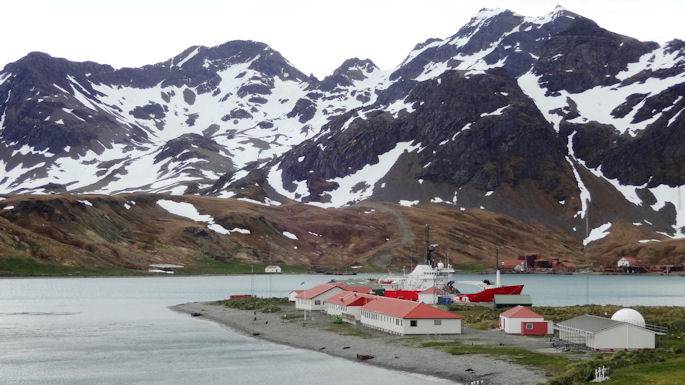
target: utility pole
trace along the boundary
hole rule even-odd
[[[253,297],[254,295],[254,265],[251,264],[250,287],[250,293]]]
[[[586,305],[590,305],[590,296],[589,292],[590,288],[590,270],[586,274]],[[585,239],[587,239],[589,235],[589,204],[588,209],[586,213],[585,220]],[[586,265],[590,266],[589,261],[587,255],[585,241],[583,241],[583,252]]]

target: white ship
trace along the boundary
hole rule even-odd
[[[446,265],[441,262],[434,266],[427,264],[423,264],[417,265],[411,273],[399,276],[389,276],[379,279],[379,283],[386,291],[420,291],[435,287],[446,290],[451,283],[451,277],[454,271],[451,265]]]

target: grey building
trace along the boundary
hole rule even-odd
[[[559,338],[564,341],[586,345],[589,348],[595,350],[625,350],[654,349],[656,332],[640,326],[631,323],[590,315],[583,315],[559,323],[555,325],[555,329],[559,331]]]

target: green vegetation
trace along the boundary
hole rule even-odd
[[[448,309],[461,315],[464,316],[464,323],[469,327],[484,330],[490,330],[498,327],[499,323],[499,314],[505,310],[499,309],[493,309],[489,307],[472,305],[454,304],[449,305]]]
[[[28,258],[15,258],[11,257],[0,259],[0,276],[9,277],[18,277],[41,276],[46,277],[51,276],[122,276],[141,275],[145,272],[119,267],[91,266],[69,266],[39,262]]]
[[[666,385],[685,384],[685,357],[679,357],[679,358],[658,363],[639,364],[623,369],[612,374],[611,380],[604,384],[633,384],[656,385]]]
[[[281,307],[288,304],[288,298],[239,298],[241,299],[219,301],[225,306],[231,308],[242,310],[255,310],[264,313],[276,313],[281,311]]]
[[[556,375],[561,373],[575,361],[564,355],[558,354],[547,354],[535,352],[522,348],[510,346],[484,345],[478,345],[476,344],[468,345],[457,342],[428,341],[421,344],[422,347],[429,347],[442,349],[453,355],[476,354],[484,354],[496,358],[508,360],[522,365],[533,366],[543,369],[547,373],[551,375]]]
[[[683,384],[685,380],[685,355],[671,349],[658,349],[635,352],[620,352],[595,356],[592,360],[578,362],[569,366],[567,370],[555,377],[549,384],[554,385],[570,385],[585,384],[592,379],[594,369],[601,366],[610,368],[611,381],[606,384]]]

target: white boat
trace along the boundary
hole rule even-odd
[[[379,279],[379,283],[386,291],[391,290],[420,291],[434,287],[445,289],[449,286],[454,270],[450,264],[446,265],[441,262],[434,266],[426,264],[417,265],[411,273],[398,276],[389,276]]]

